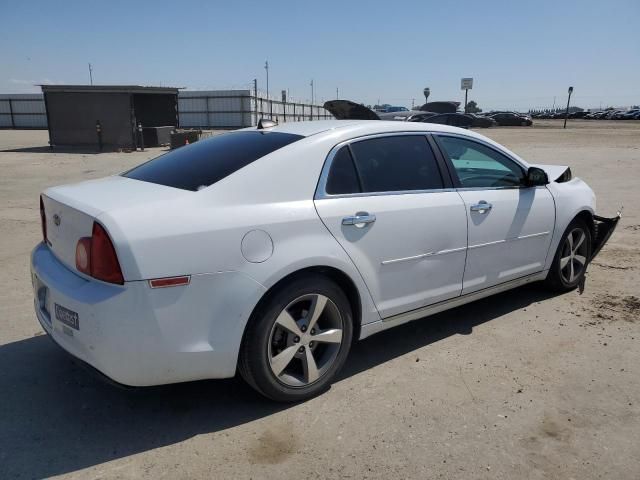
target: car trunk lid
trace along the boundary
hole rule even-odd
[[[130,208],[144,204],[163,202],[187,195],[193,195],[193,192],[186,191],[160,185],[134,180],[119,176],[50,188],[43,192],[42,199],[44,207],[47,237],[47,243],[56,257],[70,269],[77,272],[75,258],[77,242],[82,238],[91,236],[94,222],[103,213]],[[118,247],[116,242],[115,247],[117,253]]]

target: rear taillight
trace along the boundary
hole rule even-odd
[[[91,275],[91,247],[92,237],[84,237],[79,240],[76,247],[76,253],[75,257],[77,270],[88,275]]]
[[[46,218],[45,209],[43,201],[42,196],[40,196],[40,208],[41,226],[43,238],[44,243],[47,244],[48,242],[47,235]]]
[[[108,283],[123,284],[124,280],[115,250],[112,241],[103,226],[94,221],[91,237],[84,237],[79,240],[76,247],[76,268],[81,272]]]

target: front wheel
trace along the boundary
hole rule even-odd
[[[546,281],[548,286],[557,291],[568,291],[577,287],[585,274],[587,265],[591,252],[591,232],[585,222],[579,219],[574,219],[565,232],[561,240],[552,265]]]
[[[247,328],[241,349],[239,361],[239,370],[244,379],[259,392],[273,400],[287,402],[304,400],[320,393],[327,388],[344,363],[349,351],[353,332],[351,306],[346,296],[339,286],[324,276],[310,274],[298,277],[277,289],[254,313]]]

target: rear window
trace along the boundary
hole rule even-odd
[[[179,148],[149,161],[124,173],[124,177],[186,190],[196,191],[211,185],[262,157],[296,141],[305,137],[298,135],[276,132],[244,131],[220,135]]]

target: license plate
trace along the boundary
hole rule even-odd
[[[68,326],[76,330],[79,330],[79,318],[78,313],[68,309],[56,303],[55,306],[55,315],[56,319]]]

